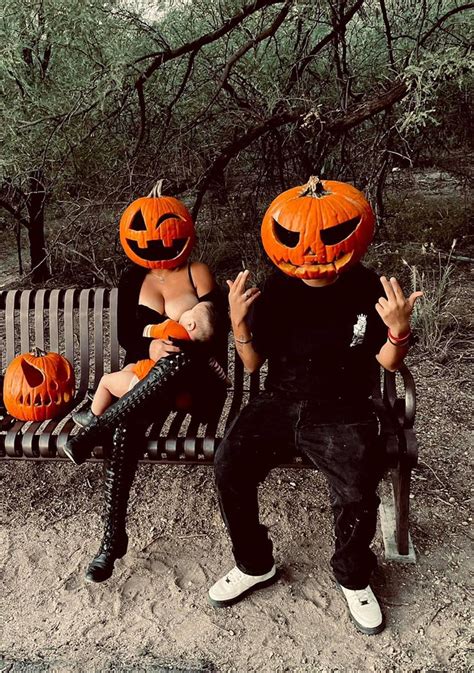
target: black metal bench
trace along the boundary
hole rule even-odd
[[[13,290],[0,292],[0,349],[2,370],[17,355],[35,347],[64,354],[75,367],[77,391],[73,407],[63,418],[41,422],[22,422],[10,417],[0,403],[0,459],[17,460],[65,460],[63,448],[74,426],[70,413],[85,403],[90,391],[95,389],[103,373],[117,370],[120,365],[120,349],[117,338],[117,289],[95,288],[91,289]],[[402,396],[397,395],[396,374],[384,371],[381,382],[379,376],[374,388],[373,397],[379,420],[382,445],[386,452],[393,485],[393,498],[383,500],[381,511],[387,557],[413,562],[414,554],[409,535],[409,496],[411,471],[417,461],[417,445],[413,427],[415,412],[415,385],[409,370],[405,366],[399,371]],[[205,425],[183,412],[161,415],[149,429],[142,460],[156,463],[211,464],[215,450],[226,429],[247,399],[259,392],[265,371],[251,375],[245,373],[242,364],[233,347],[228,348],[228,370],[232,385],[222,409]],[[290,467],[308,466],[301,456],[296,456]],[[103,459],[103,447],[95,447],[93,460]]]

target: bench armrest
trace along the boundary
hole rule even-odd
[[[416,410],[416,391],[414,379],[410,371],[406,365],[402,364],[400,368],[397,372],[391,372],[384,369],[383,399],[385,404],[402,428],[407,429],[413,428]],[[403,380],[404,392],[403,398],[397,397],[396,384],[396,373],[400,374]]]

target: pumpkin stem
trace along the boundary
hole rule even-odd
[[[316,176],[310,176],[304,190],[301,194],[301,196],[306,196],[308,195],[312,197],[317,198],[322,197],[330,192],[325,191],[324,186],[321,180]]]
[[[162,195],[161,191],[164,180],[160,178],[156,183],[148,196],[148,198],[160,198]]]
[[[32,355],[35,357],[42,357],[46,355],[47,355],[46,351],[36,346],[34,346],[32,350]]]

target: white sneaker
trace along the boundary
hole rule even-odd
[[[357,590],[351,590],[339,585],[346,599],[348,605],[351,618],[358,630],[365,634],[370,635],[380,633],[384,628],[384,619],[378,602],[369,584],[365,589]]]
[[[209,602],[215,607],[224,607],[234,604],[255,589],[260,589],[274,582],[276,578],[276,567],[274,564],[270,571],[263,575],[254,576],[246,574],[236,567],[232,568],[229,573],[217,581],[210,589],[208,593]]]

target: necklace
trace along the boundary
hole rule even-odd
[[[165,283],[166,279],[166,273],[165,275],[158,273],[158,270],[154,270],[153,269],[152,274],[160,283]]]

